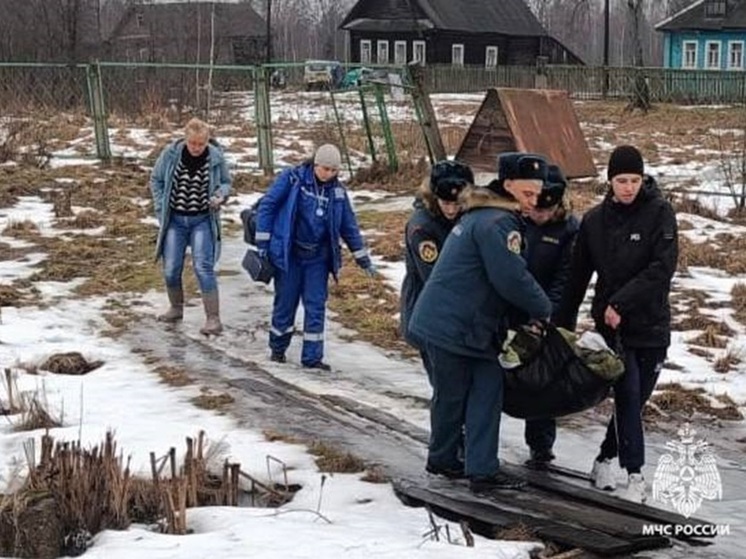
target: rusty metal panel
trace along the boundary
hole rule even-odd
[[[457,157],[472,166],[475,171],[495,172],[497,155],[506,151],[517,151],[538,153],[560,166],[568,178],[575,178],[596,176],[597,171],[572,104],[566,91],[527,89],[495,88],[489,90],[457,153]]]

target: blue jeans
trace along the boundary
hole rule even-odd
[[[190,216],[171,214],[163,244],[163,270],[166,286],[170,288],[180,288],[182,284],[182,277],[186,248],[190,246],[194,271],[202,293],[209,293],[217,290],[217,283],[214,268],[215,243],[212,232],[211,220],[213,216],[209,214]]]
[[[468,477],[492,476],[499,470],[498,451],[500,421],[502,409],[504,372],[497,361],[482,359],[455,354],[427,342],[425,349],[432,369],[433,393],[431,404],[431,432],[427,464],[438,469],[460,469],[461,464],[459,459],[460,447],[464,443],[465,472]]]

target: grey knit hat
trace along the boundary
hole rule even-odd
[[[338,148],[331,144],[324,144],[317,149],[314,158],[314,164],[337,169],[341,168],[342,161],[340,152]]]

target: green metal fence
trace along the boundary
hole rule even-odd
[[[369,79],[347,88],[305,92],[304,64],[276,64],[268,66],[222,66],[167,64],[130,64],[105,62],[79,65],[0,63],[0,119],[32,120],[39,123],[33,134],[42,141],[55,141],[61,146],[73,132],[60,131],[59,120],[73,124],[84,117],[83,128],[88,128],[95,141],[72,150],[58,149],[73,156],[108,158],[139,154],[137,129],[151,131],[150,143],[166,143],[191,116],[201,116],[216,126],[227,142],[244,147],[240,166],[272,172],[275,168],[294,163],[298,153],[310,154],[313,146],[328,140],[342,145],[349,168],[380,159],[394,169],[402,161],[412,161],[424,153],[434,157],[435,137],[424,138],[422,124],[430,119],[423,113],[428,104],[412,88],[411,74],[404,68],[377,68]],[[657,68],[613,68],[570,66],[499,67],[494,69],[432,65],[423,69],[418,80],[429,93],[457,93],[480,92],[492,87],[546,88],[567,90],[576,99],[625,99],[643,93],[652,102],[705,103],[743,103],[746,98],[746,72],[688,71]],[[400,76],[405,85],[393,90],[382,82],[391,72]]]

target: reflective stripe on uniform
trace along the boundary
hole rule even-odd
[[[269,241],[271,237],[271,233],[269,232],[261,232],[257,231],[255,235],[256,242],[257,241]]]
[[[362,258],[367,256],[368,254],[367,249],[363,249],[353,252],[353,257],[356,259]]]
[[[284,332],[272,326],[270,329],[271,333],[277,336],[281,336],[293,333],[295,329],[294,326],[287,328]]]
[[[322,342],[324,339],[324,334],[323,332],[321,333],[304,333],[303,337],[304,341],[317,342]]]

